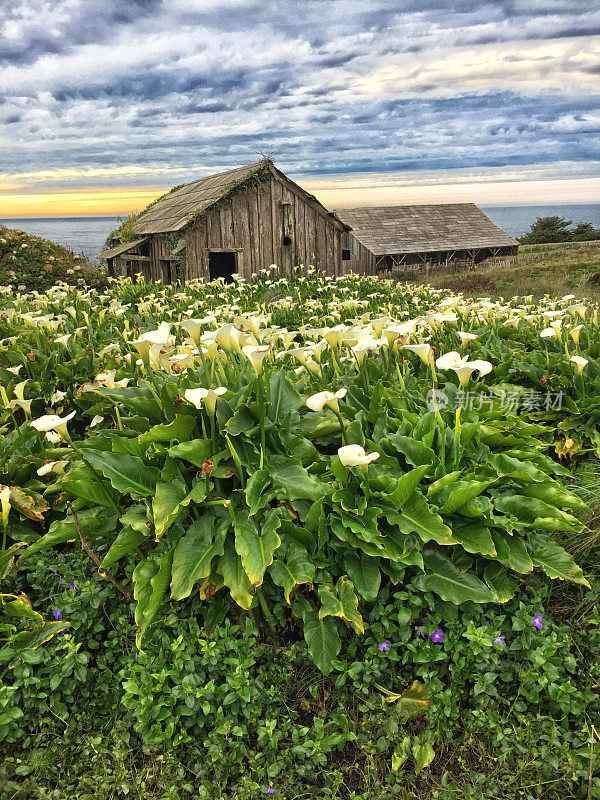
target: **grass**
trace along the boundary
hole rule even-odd
[[[582,243],[558,243],[554,245],[536,245],[522,246],[513,264],[504,267],[488,262],[475,269],[447,272],[436,271],[422,277],[418,282],[463,293],[468,296],[479,296],[483,295],[509,297],[517,295],[532,295],[537,298],[546,295],[561,297],[566,294],[574,294],[578,297],[600,302],[600,242]]]

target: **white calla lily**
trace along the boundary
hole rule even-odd
[[[575,344],[577,345],[579,344],[580,332],[584,327],[583,323],[570,329],[569,333]]]
[[[40,467],[37,471],[37,475],[41,477],[50,473],[54,473],[59,475],[63,475],[66,467],[70,462],[66,460],[61,460],[59,461],[51,461],[46,463]]]
[[[242,352],[250,362],[257,376],[260,372],[264,359],[272,349],[270,345],[265,347],[254,345],[247,345],[242,348]]]
[[[451,351],[437,358],[435,363],[437,368],[441,370],[447,370],[455,367],[459,367],[468,361],[468,356],[461,356],[457,351]]]
[[[425,342],[421,344],[403,345],[401,349],[410,351],[414,353],[427,365],[431,364],[433,357],[433,350],[431,346]]]
[[[319,412],[323,410],[325,406],[331,408],[335,413],[339,413],[339,400],[346,396],[347,390],[343,388],[334,393],[327,391],[323,391],[310,396],[306,401],[305,405],[312,411]]]
[[[493,368],[493,366],[490,362],[482,360],[476,360],[464,363],[450,368],[455,371],[458,377],[461,387],[465,388],[468,384],[471,376],[474,371],[478,371],[481,377],[482,376],[489,373]]]
[[[31,427],[41,432],[48,433],[46,432],[54,431],[63,438],[67,438],[67,422],[77,415],[75,411],[74,411],[62,418],[56,414],[46,415],[30,422]]]
[[[582,375],[584,367],[590,362],[586,359],[580,356],[571,356],[569,360],[577,366],[579,375]]]
[[[380,454],[377,452],[367,454],[364,449],[364,448],[358,445],[346,445],[338,449],[338,456],[342,464],[349,467],[354,466],[366,467],[369,464],[379,458]]]
[[[200,387],[195,389],[186,389],[184,395],[185,400],[194,405],[197,409],[201,409],[203,404],[211,415],[215,414],[216,405],[218,398],[227,392],[227,387],[218,387],[215,389],[207,389]]]

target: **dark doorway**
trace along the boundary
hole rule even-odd
[[[211,281],[222,277],[227,284],[233,282],[233,276],[236,271],[236,252],[209,252],[209,275]]]

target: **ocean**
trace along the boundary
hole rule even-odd
[[[117,217],[66,217],[64,218],[12,218],[0,219],[0,224],[23,230],[28,233],[48,239],[67,247],[76,253],[82,253],[92,259],[103,249],[105,241],[110,232],[118,226]],[[540,216],[557,216],[570,220],[575,224],[588,222],[600,229],[600,203],[577,205],[538,205],[494,207],[480,206],[494,223],[514,237],[523,236]]]

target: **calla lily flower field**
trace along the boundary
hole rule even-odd
[[[44,294],[2,288],[0,299],[0,391],[2,396],[1,491],[3,533],[0,575],[17,574],[44,550],[86,549],[113,590],[135,599],[136,648],[142,653],[149,626],[162,626],[165,604],[195,596],[208,606],[219,596],[230,596],[232,609],[266,631],[282,626],[271,606],[283,603],[285,626],[300,632],[317,667],[327,675],[340,654],[344,626],[360,638],[365,632],[364,611],[386,587],[411,586],[457,606],[470,602],[496,608],[507,603],[534,572],[587,587],[586,575],[557,538],[582,532],[585,503],[570,490],[572,463],[600,457],[599,335],[596,310],[570,296],[536,301],[529,297],[471,300],[446,292],[353,275],[332,279],[310,270],[282,278],[266,270],[252,282],[164,287],[118,279],[105,292],[58,284]],[[24,585],[3,594],[0,666],[68,629],[67,615],[49,621]]]

